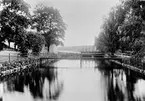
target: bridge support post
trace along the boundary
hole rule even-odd
[[[80,68],[82,68],[82,59],[80,57]]]

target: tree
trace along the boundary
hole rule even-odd
[[[34,10],[33,23],[33,28],[36,28],[37,31],[42,33],[43,34],[45,38],[46,45],[48,48],[48,52],[49,50],[49,48],[51,44],[55,44],[58,45],[62,44],[62,41],[60,40],[63,40],[65,35],[66,25],[63,20],[62,16],[61,16],[59,11],[56,9],[55,8],[46,6],[42,4],[38,4],[36,7],[35,12]]]
[[[109,14],[108,18],[105,18],[104,22],[102,26],[102,31],[98,37],[97,40],[98,44],[99,42],[99,46],[98,49],[101,46],[103,50],[104,50],[113,54],[113,52],[114,54],[116,50],[120,49],[120,41],[119,43],[120,36],[119,29],[123,22],[124,22],[126,14],[128,10],[127,7],[125,8],[121,5],[123,4],[121,4],[117,6],[112,9]],[[96,45],[98,45],[97,43]]]
[[[20,50],[21,56],[27,56],[28,51],[30,47],[28,43],[29,43],[26,33],[28,33],[24,30],[21,30],[17,36],[17,39],[16,37],[15,41],[18,46],[18,47],[19,52]]]
[[[135,54],[141,50],[144,50],[141,48],[145,47],[144,41],[145,37],[145,12],[145,1],[139,0],[121,0],[121,4],[120,4],[112,9],[109,14],[109,17],[104,21],[103,28],[102,27],[104,36],[100,36],[98,37],[102,40],[100,37],[106,37],[105,39],[107,38],[111,40],[101,41],[103,42],[104,41],[105,44],[109,51],[113,53],[119,49],[123,51],[122,52],[128,51],[132,51]],[[106,44],[107,42],[105,41],[108,41],[108,43],[112,42],[110,43],[112,44]],[[102,32],[101,33],[102,35]],[[110,49],[112,50],[109,50]]]
[[[108,34],[107,36],[103,31],[101,33],[100,31],[98,38],[97,36],[95,41],[96,49],[97,49],[102,52],[104,53],[105,51],[105,53],[110,52],[111,45],[111,41],[109,37],[108,38]]]
[[[144,31],[145,23],[144,24],[145,20],[145,1],[137,0],[126,0],[128,1],[124,1],[124,6],[126,6],[130,9],[129,10],[127,14],[124,22],[121,26],[121,30],[120,35],[122,36],[121,39],[122,43],[127,45],[124,47],[124,51],[125,50],[133,51],[135,55],[144,45],[144,41],[143,40],[145,36],[142,32]]]
[[[3,9],[0,13],[0,24],[1,28],[0,32],[1,36],[0,34],[0,40],[1,42],[7,40],[10,42],[15,42],[18,37],[22,34],[21,31],[22,30],[24,30],[29,27],[28,26],[30,22],[30,16],[29,9],[29,5],[22,0],[2,0],[1,5],[3,5]],[[23,34],[25,34],[24,32]],[[22,36],[23,38],[23,35]]]
[[[18,46],[19,51],[22,53],[22,56],[26,56],[28,52],[28,50],[32,50],[32,52],[34,55],[38,55],[42,49],[42,47],[44,44],[44,37],[38,33],[37,32],[27,31],[29,32],[23,31],[25,32],[21,32],[21,33],[21,35],[17,37],[19,38],[16,39],[16,42]],[[26,33],[24,34],[22,34],[22,33]]]
[[[44,44],[44,38],[40,33],[34,32],[27,32],[27,38],[28,42],[27,43],[27,47],[33,51],[31,52],[35,55],[38,55],[42,49],[42,47]]]

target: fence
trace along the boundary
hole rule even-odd
[[[10,54],[11,53],[4,55],[0,55],[0,63],[2,63],[6,61],[10,62],[14,60],[17,60],[18,59],[18,55]]]
[[[25,59],[29,58],[36,59],[41,57],[41,58],[45,57],[45,58],[49,57],[58,58],[65,57],[65,58],[69,57],[73,58],[80,57],[80,55],[75,53],[60,53],[56,54],[52,53],[43,53],[37,54],[33,53],[23,54],[24,55],[17,53],[18,54],[11,53],[7,53],[9,54],[3,54],[5,55],[0,54],[0,64],[5,62],[8,61],[6,62],[11,62],[17,60]]]
[[[7,54],[2,55],[1,53],[0,58],[0,64],[4,63],[5,62],[10,62],[23,59],[28,58],[38,58],[38,56],[35,56],[31,54],[23,54],[23,56],[20,55],[22,54],[18,54],[9,53]]]

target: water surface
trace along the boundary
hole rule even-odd
[[[144,76],[111,63],[107,61],[93,60],[61,60],[53,64],[51,64],[51,67],[57,67],[54,69],[49,69],[49,65],[44,68],[39,68],[35,70],[31,70],[31,72],[26,72],[10,78],[9,80],[4,80],[0,82],[0,101],[145,101],[145,83]]]

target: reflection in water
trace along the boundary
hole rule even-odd
[[[61,60],[50,66],[53,67],[58,67],[54,69],[49,69],[49,67],[41,68],[35,69],[37,70],[32,70],[29,72],[22,73],[6,81],[1,82],[0,85],[0,101],[55,101],[109,101],[145,101],[145,89],[144,87],[145,83],[145,79],[144,81],[145,76],[139,74],[132,71],[119,66],[108,61],[104,61],[84,60]]]
[[[145,80],[141,79],[140,80],[139,79],[135,85],[135,87],[134,96],[137,101],[145,101]]]
[[[19,94],[24,93],[28,93],[29,91],[31,96],[32,95],[34,99],[56,99],[58,98],[63,86],[62,83],[57,83],[59,82],[57,78],[57,71],[52,69],[37,69],[37,70],[27,73],[23,73],[18,76],[15,77],[10,80],[7,81],[5,86],[7,86],[6,89],[6,93],[7,91],[9,96],[13,96],[9,92],[13,92],[18,93],[19,91]]]
[[[118,69],[112,68],[111,70],[110,66],[109,66],[105,68],[98,68],[99,70],[103,75],[102,83],[103,81],[106,88],[106,92],[108,97],[106,98],[107,100],[105,101],[144,101],[145,99],[144,99],[145,97],[141,94],[145,95],[145,92],[141,92],[139,89],[140,87],[140,90],[143,86],[143,82],[145,85],[145,80],[142,79],[140,83],[140,79],[143,77],[134,72],[130,70],[126,69],[126,70],[122,68],[123,69],[116,68]],[[142,81],[142,85],[141,83]],[[109,69],[106,69],[107,68]]]
[[[72,61],[68,60],[61,60],[61,62],[57,62],[53,64],[54,67],[65,68],[93,68],[97,65],[95,61],[93,60],[88,60],[84,59],[86,60],[70,60]]]

